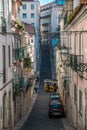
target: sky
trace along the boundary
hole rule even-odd
[[[40,2],[40,4],[41,6],[49,3],[55,1],[53,0],[39,0]]]

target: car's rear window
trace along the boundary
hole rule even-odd
[[[51,108],[57,109],[55,108],[61,108],[62,106],[62,104],[53,104],[55,105],[51,105]]]

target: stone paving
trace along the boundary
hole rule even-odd
[[[25,115],[16,125],[17,126],[13,126],[15,127],[11,129],[14,130],[20,130],[20,129],[24,123],[27,119],[32,109],[37,96],[37,94],[35,93],[32,98],[30,104],[29,110],[28,111]],[[75,129],[71,127],[67,121],[66,118],[63,118],[61,119],[64,126],[65,130],[73,130]]]

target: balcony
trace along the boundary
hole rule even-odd
[[[70,64],[71,68],[75,70],[78,74],[83,75],[81,74],[85,71],[87,71],[87,64],[85,63],[84,63],[83,59],[83,55],[70,55]]]
[[[23,89],[25,86],[25,84],[24,77],[21,75],[16,74],[14,79],[13,80],[13,87],[14,95],[16,95],[20,93]]]
[[[52,16],[50,15],[52,14],[49,13],[45,14],[39,17],[42,18],[47,18]]]
[[[31,68],[31,59],[29,57],[25,57],[27,58],[24,58],[24,68]]]

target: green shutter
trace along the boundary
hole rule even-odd
[[[20,52],[19,50],[20,54],[19,58],[22,58],[23,60],[24,56],[24,48],[20,48]]]
[[[19,60],[19,49],[15,49],[15,60]]]

